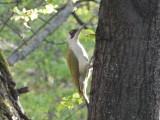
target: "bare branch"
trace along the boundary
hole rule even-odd
[[[8,22],[14,14],[13,11],[12,13],[9,17],[4,23],[4,24],[0,29],[0,33],[2,31]]]
[[[15,33],[21,38],[23,38],[22,34],[20,33],[10,25],[9,26],[8,22],[6,22],[1,18],[0,17],[0,21],[3,23]]]
[[[26,39],[24,39],[22,43],[14,50],[12,54],[14,54],[18,52],[18,50],[22,48],[24,44],[25,46],[34,36],[38,35],[38,34],[42,28],[43,28],[48,24],[49,24],[52,19],[58,14],[59,14],[59,12],[61,12],[61,10],[63,10],[65,8],[66,4],[57,10],[60,11],[58,12],[58,13],[51,16],[45,23],[38,28],[35,32],[31,29],[31,31],[33,34],[29,37]]]
[[[18,61],[23,59],[36,49],[46,37],[55,31],[60,25],[66,21],[69,16],[70,15],[72,6],[71,7],[70,1],[67,5],[57,16],[51,23],[50,26],[47,26],[46,29],[45,29],[41,32],[39,36],[37,36],[34,40],[29,42],[27,46],[26,46],[20,51],[15,52],[8,57],[8,63],[11,65],[13,65]]]
[[[85,25],[83,24],[85,24],[79,17],[75,12],[72,12],[72,14],[73,16],[80,25],[84,25],[84,28],[87,29],[89,28]]]
[[[78,1],[74,4],[77,4],[83,2],[91,2],[98,3],[98,4],[100,3],[95,0],[81,0],[79,1]]]
[[[68,42],[64,42],[56,43],[53,41],[49,41],[45,39],[44,41],[47,43],[54,45],[63,45],[67,43]]]
[[[15,4],[23,2],[22,0],[18,0],[15,2],[0,2],[0,4]]]
[[[39,16],[39,19],[45,23],[49,24],[49,22],[48,22]]]
[[[13,12],[12,12],[8,19],[5,21],[3,26],[1,27],[0,32],[4,29],[5,26],[9,21],[14,14]],[[19,3],[23,1],[22,0],[18,0],[15,2],[8,2],[9,3],[7,4],[14,3],[15,3],[17,7]],[[0,3],[1,4],[8,3],[6,2],[1,2]]]

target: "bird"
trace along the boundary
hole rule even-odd
[[[81,43],[80,43],[78,38],[81,31],[83,27],[82,25],[79,29],[75,29],[71,30],[68,34],[67,41],[67,61],[68,65],[72,78],[74,84],[78,90],[79,93],[82,98],[83,96],[88,108],[89,103],[89,99],[86,92],[87,87],[88,83],[88,80],[91,74],[91,71],[92,67],[90,62],[89,59],[88,55],[85,49]]]

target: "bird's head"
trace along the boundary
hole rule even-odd
[[[72,40],[76,40],[74,41],[78,40],[78,37],[83,27],[82,25],[79,29],[74,29],[69,32],[68,37],[68,41]]]

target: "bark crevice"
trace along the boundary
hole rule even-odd
[[[90,102],[88,120],[154,120],[159,120],[159,105],[160,87],[157,85],[160,85],[159,64],[157,61],[160,61],[159,53],[160,49],[159,42],[160,38],[159,34],[160,30],[157,26],[160,26],[160,20],[158,4],[159,4],[158,0],[149,1],[141,0],[102,0],[101,2],[99,16],[99,21],[96,33],[96,40],[95,57],[93,73],[93,78],[92,82]]]
[[[19,98],[19,94],[16,88],[16,83],[12,80],[11,73],[10,73],[8,65],[5,59],[1,50],[0,51],[0,109],[1,107],[0,113],[0,117],[4,120],[16,120],[14,119],[19,120],[29,120],[29,119],[24,112],[24,111],[21,106],[18,99]]]

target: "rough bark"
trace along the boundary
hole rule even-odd
[[[159,0],[102,0],[100,6],[98,27],[96,33],[96,40],[95,55],[93,75],[92,85],[90,94],[91,94],[90,100],[88,120],[158,120],[159,118],[160,74],[160,32],[160,5]]]
[[[0,51],[0,120],[29,120],[27,116],[24,113],[23,109],[22,109],[20,104],[18,100],[19,93],[17,89],[16,90],[16,85],[14,81],[12,79],[10,72],[8,68],[8,65],[4,58],[1,49]],[[22,93],[22,89],[20,89],[21,91]]]

